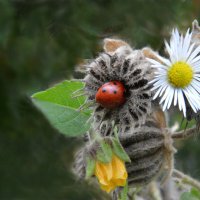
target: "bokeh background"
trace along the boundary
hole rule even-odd
[[[0,0],[0,200],[81,200],[100,199],[99,193],[86,183],[77,182],[70,171],[73,160],[73,152],[80,144],[80,140],[73,138],[66,138],[56,131],[33,105],[30,99],[31,94],[49,87],[53,84],[73,76],[74,67],[85,58],[92,58],[102,50],[101,45],[102,39],[106,37],[118,37],[124,39],[137,49],[148,45],[161,52],[163,51],[163,38],[169,38],[170,32],[175,26],[184,31],[189,27],[194,19],[200,19],[200,0],[127,0],[123,1],[115,0]],[[176,167],[200,180],[200,161],[199,157],[200,151],[199,139],[197,137],[175,145],[180,150],[176,155]]]

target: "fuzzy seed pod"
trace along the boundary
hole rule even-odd
[[[147,117],[145,124],[136,128],[130,128],[126,134],[120,134],[119,138],[122,145],[129,156],[132,162],[126,164],[126,168],[128,173],[128,178],[129,186],[135,187],[138,186],[143,186],[149,183],[153,180],[159,177],[165,178],[170,176],[174,165],[173,161],[175,150],[172,144],[173,143],[170,132],[166,129],[165,119],[163,112],[160,110],[156,110],[152,115]],[[96,147],[90,145],[89,150],[94,152]],[[85,166],[86,165],[82,164],[82,170],[78,170],[80,171],[85,170]],[[76,158],[76,162],[80,164],[80,158]],[[88,147],[85,147],[87,150],[88,151]]]
[[[148,117],[145,124],[141,127],[130,130],[128,134],[124,134],[120,137],[120,141],[130,158],[132,162],[127,164],[128,177],[129,185],[132,185],[133,187],[147,184],[160,175],[166,164],[169,169],[173,162],[173,153],[172,142],[171,138],[168,138],[163,131],[159,126],[156,121],[153,117]]]
[[[101,125],[101,128],[106,131],[101,131],[102,135],[106,135],[113,121],[121,127],[126,126],[130,124],[134,127],[135,124],[139,124],[139,126],[144,123],[147,115],[151,113],[151,92],[148,83],[152,75],[152,71],[149,63],[143,55],[142,51],[138,50],[133,50],[128,46],[123,46],[118,48],[115,52],[111,54],[107,53],[103,53],[97,58],[87,66],[87,74],[84,79],[85,85],[85,91],[88,97],[88,102],[95,101],[95,96],[99,88],[104,84],[111,81],[120,81],[124,85],[126,90],[125,95],[126,102],[117,108],[113,109],[104,108],[99,103],[95,103],[93,116],[94,118],[94,129],[99,129]]]

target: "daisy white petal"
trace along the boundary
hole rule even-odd
[[[174,107],[177,103],[178,97],[178,89],[175,89],[174,96]]]
[[[160,93],[159,97],[162,96],[162,95],[168,86],[167,84],[165,85],[164,85]]]
[[[194,58],[190,63],[192,65],[198,64],[196,63],[200,61],[200,56],[198,56]]]
[[[169,105],[169,108],[172,102],[173,96],[173,91],[170,87],[170,91],[167,96],[163,106],[163,110],[164,112]]]
[[[161,93],[162,95],[162,91],[167,87],[167,84],[163,85],[162,85],[157,91],[153,97],[153,99],[156,99],[158,96],[159,94],[159,97]]]
[[[195,80],[199,82],[200,82],[200,77],[199,76],[195,76],[194,79]]]
[[[178,105],[180,112],[182,109],[182,105],[181,101],[182,97],[181,98],[182,94],[182,91],[180,90],[178,90]]]
[[[160,105],[164,100],[165,102],[165,100],[168,96],[171,90],[170,91],[171,87],[172,86],[167,85],[169,86],[167,87],[165,92],[163,96],[160,101]]]
[[[167,104],[167,108],[168,110],[170,106],[171,106],[174,94],[175,90],[171,90],[173,91],[170,93],[168,105]]]
[[[196,80],[193,80],[191,84],[193,87],[194,89],[195,87],[195,89],[199,94],[200,92],[200,82]]]
[[[158,81],[160,82],[155,83],[153,87],[150,89],[153,91],[157,89],[163,85],[163,83],[164,85],[163,80]]]
[[[191,100],[192,98],[194,103],[195,103],[195,106],[197,109],[200,108],[200,106],[199,101],[200,103],[199,99],[200,101],[199,93],[191,86],[190,86],[186,89],[189,91],[190,96]]]
[[[186,62],[188,58],[192,52],[192,51],[194,48],[195,44],[193,44],[195,43],[191,44],[191,47],[190,45],[188,52],[187,50],[185,60]]]
[[[197,62],[193,64],[193,69],[195,73],[200,72],[200,60],[198,61]]]
[[[197,104],[195,104],[195,100],[196,102],[195,97],[194,99],[192,95],[189,94],[191,93],[189,89],[190,88],[186,88],[184,92],[185,95],[187,99],[190,104],[190,105],[192,108],[194,112],[196,112],[198,108],[197,109]]]
[[[194,62],[193,59],[197,56],[200,51],[200,46],[198,46],[191,54],[188,59],[189,64],[190,62],[193,63]]]
[[[187,57],[187,53],[190,46],[190,42],[192,34],[189,33],[189,29],[188,29],[185,36],[183,43],[183,56]]]
[[[155,81],[157,82],[154,83],[154,87],[160,86],[166,81],[162,78],[163,79],[159,78],[156,78]],[[151,80],[150,84],[152,82]]]
[[[170,47],[167,41],[165,40],[164,42],[167,50],[170,56],[171,54],[172,56],[172,52]]]
[[[169,97],[168,95],[164,101],[163,107],[163,111],[165,111],[166,110],[169,99]]]

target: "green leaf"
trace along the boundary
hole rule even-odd
[[[131,162],[131,161],[128,155],[118,140],[114,138],[115,139],[112,139],[113,152],[122,160],[126,162]]]
[[[100,147],[101,147],[97,152],[97,160],[98,160],[104,163],[108,163],[111,162],[112,156],[112,150],[109,144],[107,143],[103,140],[101,140],[100,143]]]
[[[200,191],[195,188],[192,188],[190,193],[194,196],[198,198],[199,200],[200,198]]]
[[[183,194],[182,192],[182,196],[181,194],[180,200],[199,200],[199,198],[195,196],[190,192],[184,192]]]
[[[84,85],[82,82],[76,81],[70,81],[66,80],[56,85],[55,86],[44,91],[39,92],[32,95],[32,98],[36,99],[53,103],[73,108],[78,108],[84,103],[85,99],[85,97],[84,96],[76,98],[72,98],[72,93],[84,87]]]
[[[90,178],[94,173],[95,169],[95,160],[92,158],[87,157],[86,160],[86,179]]]
[[[51,88],[41,92],[36,93],[32,96],[34,104],[41,110],[53,126],[57,129],[62,133],[68,136],[77,136],[85,133],[89,128],[89,124],[87,124],[87,120],[88,120],[90,116],[90,111],[88,110],[80,111],[76,110],[85,102],[85,97],[72,98],[72,93],[84,87],[83,83],[76,81],[64,81],[58,84]]]
[[[131,162],[131,161],[128,155],[121,144],[118,136],[118,129],[116,125],[114,128],[114,134],[115,138],[113,139],[112,140],[112,144],[114,153],[120,158],[124,161],[127,162]]]

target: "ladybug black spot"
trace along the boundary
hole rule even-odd
[[[106,91],[106,89],[102,89],[102,92],[105,93]]]
[[[115,82],[112,83],[115,85],[117,85],[117,83]]]
[[[118,91],[114,90],[114,94],[117,94],[117,92]]]

